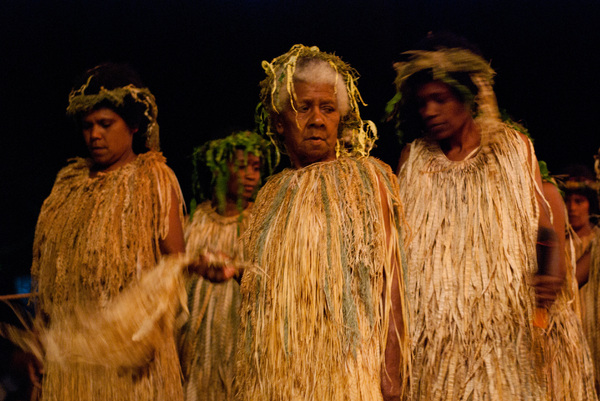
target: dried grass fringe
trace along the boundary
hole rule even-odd
[[[43,385],[44,400],[182,400],[180,372],[173,333],[174,311],[178,303],[180,270],[165,262],[152,270],[160,258],[159,240],[166,237],[169,230],[169,213],[173,189],[182,198],[176,178],[160,153],[150,151],[137,157],[135,161],[117,170],[89,178],[89,161],[77,159],[59,172],[51,194],[44,203],[39,217],[34,244],[32,274],[39,293],[37,306],[40,317],[48,318],[49,324],[41,334],[46,348]]]
[[[578,286],[575,274],[576,266],[576,258],[572,240],[569,239],[566,244],[567,272],[564,287],[549,312],[549,324],[545,333],[547,341],[544,348],[544,355],[546,362],[546,375],[550,401],[573,401],[598,400],[594,386],[594,370],[589,347],[585,337],[579,312],[579,295]]]
[[[269,180],[258,196],[244,240],[247,259],[263,269],[245,272],[242,283],[242,302],[237,371],[237,398],[244,400],[265,399],[276,400],[381,400],[380,377],[388,323],[389,303],[382,304],[383,276],[391,277],[391,257],[396,258],[397,266],[402,266],[402,252],[399,234],[402,212],[397,196],[397,183],[389,168],[373,158],[341,158],[335,161],[315,164],[299,170],[287,170]],[[387,202],[390,207],[392,230],[396,236],[386,250],[381,202]],[[404,379],[408,377],[409,355],[405,336],[399,333],[402,338]],[[378,184],[380,180],[387,190],[386,199],[381,199]],[[388,300],[391,292],[389,285],[384,295]]]
[[[581,289],[581,294],[583,322],[583,327],[590,349],[595,371],[595,380],[596,388],[600,390],[600,329],[599,325],[600,319],[600,283],[600,228],[594,227],[594,237],[590,243],[590,264],[588,281]]]
[[[482,132],[481,149],[471,158],[458,162],[449,161],[437,145],[421,140],[412,142],[409,159],[403,166],[399,175],[401,199],[412,231],[405,236],[405,247],[408,258],[408,293],[411,311],[413,362],[411,388],[413,400],[541,400],[547,398],[543,374],[542,343],[533,326],[534,298],[532,289],[527,283],[528,276],[536,271],[535,243],[539,213],[535,195],[536,187],[534,183],[535,157],[528,164],[528,154],[533,155],[533,147],[525,145],[517,132],[491,121],[480,121]]]
[[[238,283],[234,280],[218,284],[213,284],[195,275],[188,280],[187,286],[190,317],[182,329],[179,340],[180,359],[184,377],[184,392],[186,401],[207,400],[232,400],[235,375],[235,355],[239,322],[239,309],[241,297]],[[239,235],[246,227],[248,208],[240,215],[225,217],[218,214],[209,200],[199,206],[185,232],[187,253],[189,257],[196,258],[203,250],[220,251],[236,259],[241,259],[241,248],[238,244]]]

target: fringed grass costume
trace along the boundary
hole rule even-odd
[[[408,296],[411,301],[412,344],[414,355],[411,383],[414,400],[540,400],[546,397],[539,345],[536,341],[532,324],[535,302],[532,287],[527,283],[528,275],[536,272],[535,242],[539,212],[535,197],[534,164],[527,162],[528,148],[516,132],[499,124],[482,128],[482,148],[471,158],[457,162],[449,161],[437,144],[420,139],[412,143],[408,161],[402,166],[399,177],[402,198],[410,230],[406,232],[405,243],[408,260]]]
[[[48,320],[50,327],[76,313],[80,308],[102,310],[121,292],[157,263],[161,254],[158,242],[169,233],[169,214],[174,190],[183,201],[177,180],[160,153],[149,151],[119,169],[90,177],[91,161],[78,158],[59,172],[50,196],[45,200],[38,220],[33,251],[32,275],[39,291],[38,309]],[[124,366],[120,368],[90,362],[85,355],[77,355],[79,362],[47,358],[44,368],[43,393],[44,400],[158,400],[173,401],[182,399],[180,372],[171,321],[155,328],[162,334],[162,340],[145,364],[134,363],[134,367]],[[77,335],[78,327],[69,327],[65,335]],[[118,349],[120,344],[112,344],[112,348]],[[181,204],[179,210],[182,218]]]
[[[567,344],[581,339],[569,339],[565,328],[578,326],[574,313],[566,314],[564,304],[556,310],[550,331],[556,335],[549,340],[534,326],[535,296],[528,279],[537,272],[536,245],[539,211],[536,195],[541,193],[535,182],[536,164],[532,145],[523,141],[518,132],[501,122],[492,86],[493,70],[483,58],[466,49],[440,47],[435,51],[408,51],[409,61],[395,64],[397,94],[388,105],[388,112],[417,110],[413,98],[403,96],[416,90],[409,79],[416,74],[430,74],[429,78],[449,85],[466,107],[472,108],[481,138],[480,146],[462,161],[450,161],[435,141],[420,138],[411,144],[409,154],[399,173],[401,197],[411,231],[405,231],[405,245],[408,258],[408,295],[411,302],[411,343],[414,355],[411,383],[413,400],[534,400],[551,399],[548,389],[567,384],[576,387],[572,393],[556,399],[578,399],[578,395],[589,396],[589,386],[581,382],[585,375],[578,371],[577,364],[586,359],[580,354],[581,344]],[[553,382],[552,369],[565,369],[563,383]],[[565,352],[552,353],[548,346],[552,341],[566,347]],[[544,355],[550,355],[560,360],[544,361]],[[405,115],[400,115],[407,127],[411,126]],[[561,322],[560,314],[570,316]]]
[[[581,289],[580,293],[582,309],[583,325],[587,340],[591,351],[595,372],[595,380],[596,388],[600,390],[600,289],[600,228],[595,226],[589,242],[590,262],[588,281]]]
[[[548,389],[551,400],[570,401],[597,400],[597,395],[594,386],[594,370],[589,346],[585,335],[580,313],[579,291],[576,276],[576,255],[568,249],[566,253],[566,275],[563,287],[549,311],[549,323],[545,334],[546,343],[544,349],[547,369],[546,373]],[[567,240],[567,247],[571,248],[571,241]]]
[[[574,261],[568,261],[565,283],[556,300],[549,310],[549,324],[545,335],[546,343],[544,348],[547,368],[548,388],[551,400],[579,401],[584,400],[597,400],[597,395],[594,386],[594,369],[592,361],[592,357],[582,322],[577,311],[579,304],[579,294],[577,282],[575,275],[575,265]]]
[[[237,387],[239,400],[381,400],[380,376],[385,341],[389,303],[384,307],[382,293],[389,295],[390,288],[383,290],[384,276],[391,277],[390,263],[394,258],[398,267],[403,266],[399,234],[402,212],[397,196],[397,183],[389,168],[375,159],[342,157],[334,161],[313,164],[301,169],[288,169],[270,179],[258,194],[245,239],[245,257],[259,267],[244,273],[242,284],[241,332],[238,353]],[[381,202],[389,205],[393,238],[387,248]],[[385,197],[380,197],[379,182],[385,187]]]
[[[189,401],[198,400],[233,400],[233,384],[235,377],[235,355],[239,322],[240,291],[238,282],[232,279],[224,283],[214,284],[194,275],[187,284],[188,296],[189,319],[183,327],[180,341],[180,354],[185,382],[184,387],[185,399]],[[245,230],[247,219],[248,209],[244,210],[241,215],[229,216],[221,216],[209,201],[204,201],[197,209],[190,224],[185,228],[186,250],[189,257],[196,257],[205,250],[222,252],[235,259],[241,259],[241,251],[238,241],[239,235]]]
[[[579,258],[587,252],[590,252],[590,263],[587,283],[581,287],[580,292],[583,326],[590,348],[595,371],[595,383],[597,391],[600,391],[600,285],[600,229],[597,225],[592,228],[592,234],[584,238],[577,238],[575,247],[576,251],[576,257]],[[595,158],[595,170],[597,179],[600,180],[600,148]],[[598,181],[586,184],[594,188],[600,197],[600,189]]]
[[[361,119],[358,105],[362,100],[356,86],[357,73],[337,56],[322,52],[316,47],[294,45],[288,53],[262,64],[268,77],[261,82],[261,106],[268,121],[261,126],[283,152],[285,132],[280,136],[274,126],[274,118],[288,108],[295,110],[295,80],[331,84],[338,99],[336,105],[340,114],[335,160],[328,159],[284,171],[272,177],[259,192],[244,239],[244,257],[256,267],[245,270],[242,282],[241,324],[237,356],[237,398],[241,400],[380,400],[382,396],[382,378],[389,370],[382,368],[388,339],[388,331],[399,340],[398,367],[385,360],[386,366],[399,370],[400,377],[391,379],[401,392],[406,386],[410,360],[407,341],[407,308],[404,296],[403,263],[400,230],[402,215],[397,183],[388,166],[368,156],[376,138],[376,129],[373,123]],[[329,79],[303,67],[311,64],[330,72]],[[400,294],[392,293],[393,277],[398,277]],[[389,316],[399,316],[400,307],[404,321],[393,324]],[[390,234],[386,234],[386,221],[390,222]],[[297,73],[312,76],[299,79]],[[395,308],[392,315],[392,296]]]

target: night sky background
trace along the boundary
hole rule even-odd
[[[41,204],[50,191],[56,174],[69,157],[86,154],[82,138],[64,113],[73,79],[87,69],[105,61],[130,62],[157,98],[162,149],[178,178],[189,203],[191,166],[189,156],[194,146],[236,130],[253,127],[253,112],[258,99],[258,83],[264,76],[260,63],[284,53],[295,43],[319,46],[323,51],[335,52],[360,72],[359,88],[369,107],[363,108],[363,117],[378,122],[381,139],[374,155],[395,166],[401,149],[390,126],[381,123],[385,103],[394,95],[392,63],[429,31],[447,30],[464,36],[478,45],[497,73],[495,88],[500,105],[532,132],[538,157],[547,161],[552,173],[561,173],[568,164],[577,163],[592,167],[593,157],[600,145],[598,130],[600,86],[597,70],[600,59],[600,1],[583,0],[509,1],[426,0],[410,1],[314,1],[236,0],[202,1],[182,0],[162,1],[146,0],[62,1],[0,0],[0,127],[1,131],[0,230],[0,294],[14,292],[13,277],[29,273],[34,228]]]

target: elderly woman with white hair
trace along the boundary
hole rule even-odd
[[[292,167],[272,177],[258,194],[245,239],[245,257],[257,267],[245,271],[241,284],[242,300],[240,338],[237,361],[237,386],[239,399],[392,400],[401,398],[407,377],[408,355],[405,337],[407,318],[405,313],[400,236],[401,208],[396,180],[388,166],[367,156],[375,140],[374,126],[361,120],[358,108],[360,96],[355,86],[356,72],[336,56],[322,52],[318,48],[296,45],[287,53],[269,62],[262,62],[268,77],[262,82],[262,105],[266,111],[268,133],[280,149],[289,155]]]

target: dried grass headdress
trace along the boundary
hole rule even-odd
[[[145,106],[144,115],[148,121],[146,132],[144,134],[146,138],[145,144],[148,149],[157,151],[160,150],[159,133],[159,127],[157,121],[157,117],[158,111],[155,98],[148,88],[139,88],[132,84],[114,89],[107,89],[102,86],[98,93],[86,94],[86,91],[95,75],[90,75],[85,84],[78,89],[73,89],[69,96],[69,104],[67,108],[67,115],[74,116],[83,112],[91,111],[94,107],[102,102],[107,101],[117,107],[123,106],[126,97],[130,96],[134,102],[143,104]]]
[[[500,116],[495,95],[492,88],[495,73],[488,62],[478,55],[464,48],[448,48],[442,47],[434,51],[420,50],[409,51],[402,54],[408,57],[408,61],[395,63],[394,68],[397,74],[394,83],[396,87],[396,95],[387,103],[386,112],[390,119],[400,120],[406,116],[399,115],[406,101],[407,81],[417,73],[424,71],[431,71],[432,79],[443,82],[456,89],[467,103],[475,102],[475,112],[479,118],[498,121]],[[470,89],[454,77],[454,73],[467,73],[479,92],[475,96]]]
[[[323,52],[316,46],[308,47],[297,43],[286,53],[269,62],[265,60],[261,64],[268,77],[260,83],[261,89],[261,102],[257,108],[257,123],[260,130],[268,136],[281,152],[286,153],[281,137],[273,130],[272,116],[280,113],[284,108],[278,104],[281,91],[287,91],[288,99],[296,99],[293,81],[290,77],[294,77],[297,65],[302,59],[314,59],[321,60],[329,64],[336,73],[336,84],[338,79],[342,79],[348,95],[348,111],[340,120],[336,156],[346,155],[357,156],[368,156],[377,138],[377,131],[373,121],[363,121],[360,116],[359,103],[365,105],[356,86],[356,82],[359,76],[356,71],[336,55]],[[293,101],[291,102],[292,108],[296,109]]]

